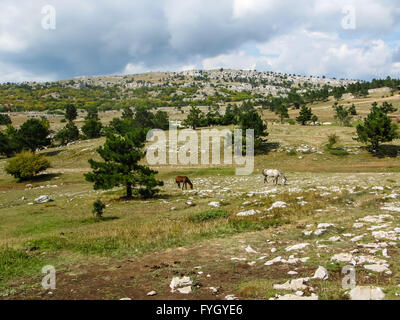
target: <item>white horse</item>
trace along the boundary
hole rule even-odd
[[[265,178],[264,181],[264,183],[268,183],[268,178],[271,177],[275,183],[276,186],[278,183],[278,179],[281,178],[284,185],[286,185],[287,179],[284,174],[279,171],[280,170],[272,169],[266,169],[262,171]]]

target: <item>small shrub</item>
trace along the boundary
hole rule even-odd
[[[329,150],[330,154],[337,156],[346,156],[350,154],[345,150],[340,148],[336,148],[338,149],[331,149]]]
[[[93,208],[92,213],[97,217],[95,218],[102,219],[103,211],[105,208],[106,207],[104,203],[99,199],[93,203]]]
[[[229,215],[226,211],[222,210],[207,210],[209,211],[202,212],[190,217],[190,220],[193,222],[202,222],[219,219],[223,218],[227,218]]]
[[[9,160],[5,168],[6,172],[14,177],[20,181],[28,180],[33,178],[39,173],[49,168],[50,164],[46,157],[34,153],[30,151],[19,153],[16,157]]]
[[[296,156],[297,154],[295,150],[293,149],[292,149],[286,153],[288,154],[286,155],[292,156]]]
[[[334,133],[335,134],[330,134],[328,137],[328,142],[327,146],[329,149],[333,147],[333,146],[339,142],[339,137]]]

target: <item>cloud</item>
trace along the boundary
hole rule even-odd
[[[41,25],[43,17],[41,10],[43,6],[49,4],[48,0],[27,1],[1,0],[0,5],[0,60],[4,68],[0,71],[0,81],[31,79],[61,79],[84,75],[131,73],[154,70],[181,70],[194,67],[255,68],[299,74],[324,74],[341,78],[359,77],[365,79],[388,74],[400,77],[399,68],[394,67],[394,63],[399,62],[398,39],[400,28],[400,8],[397,0],[161,0],[148,1],[109,0],[54,0],[50,2],[56,9],[56,30],[44,30]],[[344,29],[342,23],[345,16],[343,8],[350,5],[355,9],[356,29]]]

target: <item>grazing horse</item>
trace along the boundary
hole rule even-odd
[[[182,191],[185,187],[187,191],[187,184],[189,184],[191,188],[192,189],[193,189],[193,185],[189,178],[185,176],[180,176],[176,177],[176,182],[179,188],[182,182]]]
[[[284,185],[286,185],[287,180],[284,174],[279,171],[280,170],[272,169],[266,169],[262,171],[265,178],[264,181],[264,183],[268,183],[268,178],[271,177],[275,183],[276,186],[278,183],[278,179],[281,178]]]

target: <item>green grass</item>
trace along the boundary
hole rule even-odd
[[[44,259],[39,255],[35,253],[28,253],[22,250],[17,250],[9,248],[4,248],[0,250],[0,282],[6,280],[14,278],[22,275],[31,273],[33,271],[41,270],[41,267],[44,266]]]
[[[219,219],[228,217],[229,215],[226,211],[222,210],[207,210],[207,211],[196,214],[190,217],[190,220],[195,223],[207,221]]]

